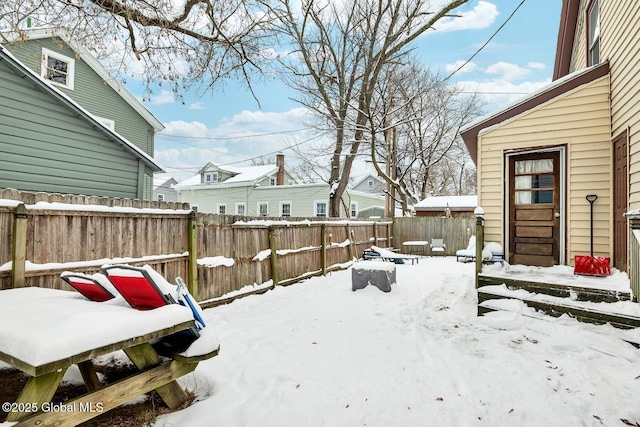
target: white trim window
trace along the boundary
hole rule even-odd
[[[283,201],[281,202],[280,203],[280,216],[283,217],[289,217],[291,216],[292,208],[292,203],[289,201]]]
[[[217,210],[218,214],[225,215],[227,212],[227,207],[226,203],[218,203],[217,206]]]
[[[56,85],[72,90],[74,89],[75,65],[75,61],[74,59],[42,47],[41,77]]]
[[[159,193],[161,194],[157,194],[157,201],[161,202],[165,201],[165,194]]]
[[[267,202],[258,202],[257,205],[257,210],[258,216],[268,216],[269,214],[269,203]]]
[[[235,207],[235,211],[236,215],[246,216],[246,204],[244,203],[236,203]]]
[[[274,177],[269,177],[269,185],[271,186],[275,186],[277,182],[276,178]]]
[[[588,23],[588,52],[587,65],[589,66],[597,64],[600,62],[599,56],[600,36],[599,1],[599,0],[594,0],[589,8],[587,13]]]
[[[327,217],[328,210],[328,206],[326,201],[315,201],[314,204],[314,208],[315,216],[318,217]]]
[[[353,218],[357,218],[358,214],[358,203],[356,202],[351,202],[350,207],[350,217]]]
[[[213,171],[215,172],[206,172],[204,175],[205,184],[206,183],[215,183],[219,182],[219,175],[217,171]]]

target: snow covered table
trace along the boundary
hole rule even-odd
[[[119,303],[88,301],[78,293],[60,290],[31,287],[0,291],[0,308],[4,321],[0,323],[0,359],[31,376],[21,393],[8,412],[7,421],[21,421],[18,425],[76,425],[155,389],[170,408],[176,408],[187,400],[187,395],[175,380],[195,369],[199,361],[218,354],[217,339],[213,344],[214,348],[191,356],[188,352],[163,359],[155,351],[150,342],[194,326],[194,320],[190,309],[174,304],[147,311],[140,311]],[[92,359],[122,349],[140,371],[113,384],[103,385],[97,377]],[[77,364],[89,392],[58,407],[49,404],[67,369],[73,364]]]
[[[407,252],[411,254],[417,254],[425,256],[427,255],[427,247],[429,247],[429,241],[406,241],[402,243],[402,246],[407,248]]]
[[[391,284],[396,284],[396,268],[395,264],[382,261],[368,261],[364,262],[355,263],[352,268],[352,292],[363,288],[370,284],[375,286],[385,292],[391,292]]]

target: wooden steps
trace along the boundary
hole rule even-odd
[[[546,282],[536,282],[498,276],[492,276],[488,274],[481,273],[478,277],[479,287],[490,285],[499,285],[504,284],[510,289],[523,289],[529,292],[549,295],[564,298],[570,298],[579,301],[604,302],[611,303],[621,301],[631,301],[631,291],[621,292],[604,289],[590,288],[573,285],[568,285]]]
[[[596,324],[602,324],[609,323],[616,328],[627,329],[640,327],[640,317],[633,316],[606,309],[606,304],[624,301],[631,301],[631,293],[601,289],[540,282],[534,282],[480,274],[479,278],[478,299],[478,316],[493,311],[505,310],[504,299],[515,299],[538,311],[554,317],[559,317],[566,314],[580,321]],[[597,306],[588,303],[604,303]]]

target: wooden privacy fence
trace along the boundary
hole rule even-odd
[[[197,213],[197,220],[198,294],[201,300],[212,299],[239,289],[244,286],[257,285],[271,281],[276,285],[286,285],[314,275],[323,275],[330,271],[343,268],[344,263],[359,257],[364,249],[374,243],[386,246],[390,238],[392,221],[363,221],[292,218],[284,220],[240,217],[236,216]]]
[[[443,239],[446,246],[446,255],[453,256],[457,250],[467,248],[470,235],[475,235],[476,223],[476,218],[442,217],[405,217],[394,219],[393,232],[393,237],[394,247],[402,250],[404,242],[415,241],[424,241],[431,242],[432,238],[439,239]]]
[[[59,277],[62,271],[78,271],[90,274],[98,272],[103,264],[124,263],[135,265],[149,265],[171,281],[178,276],[184,277],[197,300],[212,299],[248,286],[266,283],[286,284],[343,267],[344,263],[359,257],[363,250],[372,244],[391,246],[391,221],[307,219],[272,220],[191,212],[186,205],[77,196],[41,195],[21,200],[7,200],[0,189],[0,289],[27,286],[70,289]]]
[[[403,249],[402,242],[443,238],[447,246],[447,255],[454,255],[456,250],[467,246],[469,234],[475,234],[475,219],[419,217],[395,219],[393,223],[389,221],[333,220],[319,218],[283,220],[194,213],[181,204],[76,196],[33,194],[20,200],[9,200],[1,190],[0,198],[0,289],[23,286],[67,288],[58,277],[63,270],[96,273],[104,263],[148,264],[170,280],[180,275],[186,280],[192,293],[200,300],[216,298],[247,286],[260,285],[270,281],[274,284],[288,284],[312,275],[324,274],[361,255],[363,250],[372,244]]]

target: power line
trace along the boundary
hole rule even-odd
[[[490,43],[493,38],[497,35],[510,20],[515,14],[519,8],[523,5],[526,0],[522,0],[518,6],[514,10],[505,21],[491,36],[471,57],[444,79],[444,81],[448,80],[465,66],[482,50]]]
[[[245,135],[222,137],[210,137],[188,136],[181,136],[179,135],[165,134],[160,133],[156,136],[166,138],[194,139],[205,140],[230,140],[251,138],[290,133],[303,131],[311,129],[309,128],[302,128],[296,129],[288,130],[257,134]]]
[[[194,146],[189,144],[184,144],[186,145],[206,151],[210,151],[218,154],[222,154],[235,157],[243,159],[238,161],[229,163],[224,163],[224,165],[233,165],[259,159],[263,157],[269,156],[287,150],[292,149],[298,146],[314,140],[324,136],[328,133],[326,132],[322,132],[312,137],[289,146],[267,153],[248,158],[242,156],[220,151],[218,150],[199,147]],[[188,167],[178,168],[180,167],[163,166],[167,169],[183,170],[185,171],[194,170],[198,170],[202,167]]]

